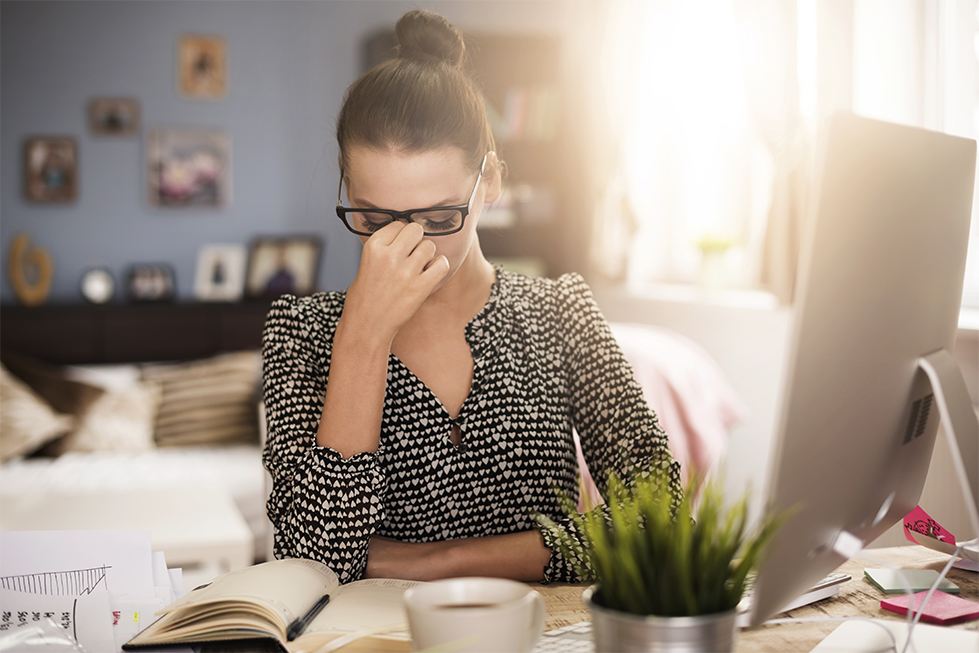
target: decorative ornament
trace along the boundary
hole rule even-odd
[[[80,287],[81,293],[86,300],[94,304],[103,304],[112,299],[115,291],[115,282],[110,270],[99,267],[90,269],[83,274]]]
[[[24,305],[33,306],[44,303],[49,295],[53,278],[54,266],[50,255],[47,250],[42,247],[30,247],[30,234],[23,232],[15,235],[10,245],[9,254],[9,266],[8,271],[11,283],[18,298]]]

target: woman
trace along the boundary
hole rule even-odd
[[[413,10],[396,24],[400,56],[367,72],[349,88],[337,124],[342,179],[337,212],[364,247],[358,274],[346,293],[324,293],[304,298],[285,296],[273,304],[264,335],[265,389],[269,434],[263,461],[275,481],[268,512],[276,531],[275,556],[317,558],[333,568],[344,582],[363,577],[393,577],[424,580],[463,575],[499,576],[523,580],[578,580],[570,564],[534,520],[538,513],[563,522],[555,488],[576,497],[578,487],[572,427],[577,428],[586,458],[600,485],[610,469],[622,475],[635,466],[666,465],[679,477],[662,432],[583,280],[577,275],[535,280],[494,268],[481,253],[476,227],[484,205],[499,198],[503,173],[479,91],[461,69],[465,49],[460,33],[438,15]]]

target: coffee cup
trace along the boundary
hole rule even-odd
[[[409,623],[413,651],[420,651],[435,648],[440,652],[493,653],[526,653],[531,651],[544,631],[546,616],[546,609],[541,595],[523,583],[499,578],[477,578],[473,577],[442,580],[415,586],[406,591],[403,598]]]

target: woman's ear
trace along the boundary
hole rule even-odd
[[[502,163],[495,152],[491,151],[487,155],[486,166],[483,176],[485,186],[484,203],[491,203],[497,200],[501,194],[502,186]]]

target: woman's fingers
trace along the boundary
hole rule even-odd
[[[449,271],[449,264],[445,256],[438,256],[435,243],[425,238],[422,227],[415,223],[405,223],[396,221],[379,230],[366,241],[357,278],[347,291],[347,308],[359,314],[376,326],[386,325],[384,332],[396,332],[412,315],[445,278]]]

